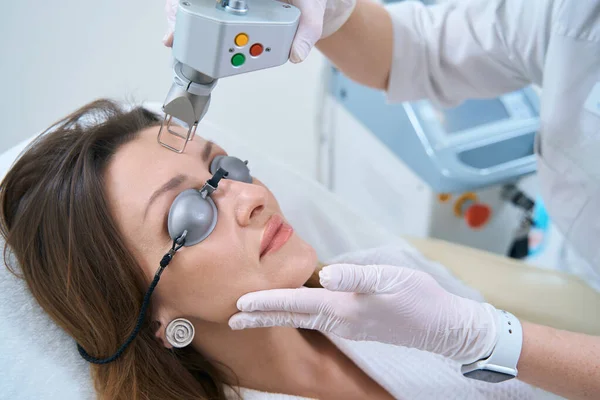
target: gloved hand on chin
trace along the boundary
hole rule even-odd
[[[471,363],[489,356],[498,341],[499,313],[493,306],[457,296],[446,291],[429,275],[420,271],[395,266],[338,264],[325,267],[320,273],[320,279],[323,289],[313,289],[307,288],[270,290],[246,294],[239,299],[237,305],[241,311],[230,318],[229,325],[234,329],[279,326],[313,329],[334,334],[347,339],[376,341],[419,349],[443,355],[464,364]]]
[[[284,0],[283,2],[290,4],[296,7],[301,11],[301,15],[298,29],[292,45],[290,60],[296,63],[303,61],[307,56],[318,40],[327,37],[335,32],[347,21],[355,7],[356,0]],[[167,15],[168,29],[162,41],[166,46],[171,47],[173,42],[173,33],[175,28],[176,16],[179,0],[167,0],[165,9]]]

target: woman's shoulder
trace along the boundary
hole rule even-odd
[[[314,400],[314,399],[278,393],[263,392],[257,390],[240,387],[233,388],[226,385],[225,390],[225,394],[228,400],[297,400]]]

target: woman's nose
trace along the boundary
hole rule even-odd
[[[219,197],[224,206],[233,210],[237,223],[241,226],[249,226],[263,211],[268,201],[268,192],[266,188],[257,184],[251,184],[229,180],[223,180],[218,187],[222,190]]]

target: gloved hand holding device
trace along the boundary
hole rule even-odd
[[[301,10],[301,16],[297,32],[292,47],[290,58],[291,61],[297,63],[303,61],[307,56],[318,40],[327,37],[335,32],[347,21],[355,7],[356,0],[285,0],[284,2],[292,5]],[[176,16],[179,0],[167,0],[165,9],[167,16],[168,28],[163,40],[166,46],[171,47],[173,42],[173,33],[175,28]],[[250,0],[250,8],[252,5],[252,0]]]

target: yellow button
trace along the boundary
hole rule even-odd
[[[244,33],[239,33],[235,38],[235,43],[238,47],[242,47],[246,45],[248,43],[249,39],[248,35]]]

